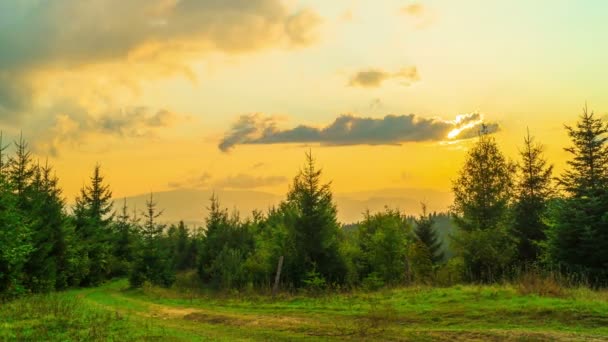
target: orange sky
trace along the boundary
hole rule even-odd
[[[254,190],[283,195],[304,159],[304,152],[311,148],[337,193],[380,189],[411,188],[447,191],[482,120],[488,124],[508,156],[515,159],[526,128],[546,145],[547,156],[561,172],[567,156],[562,148],[569,143],[562,124],[574,122],[586,102],[600,117],[607,114],[608,47],[599,40],[602,32],[608,32],[608,3],[598,0],[583,1],[464,1],[278,0],[153,0],[29,1],[11,0],[0,3],[0,124],[5,134],[15,137],[21,129],[39,158],[50,157],[70,201],[87,179],[94,165],[100,162],[117,197],[185,188]]]

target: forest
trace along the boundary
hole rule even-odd
[[[114,208],[111,187],[105,182],[101,166],[97,165],[72,206],[68,206],[52,166],[34,158],[25,139],[20,137],[11,145],[0,141],[0,299],[5,302],[31,294],[102,285],[112,279],[127,279],[131,289],[149,285],[169,288],[184,271],[192,275],[192,286],[217,290],[251,290],[269,293],[277,278],[279,291],[315,293],[361,289],[373,290],[416,284],[447,286],[458,284],[489,284],[520,279],[530,274],[601,289],[608,283],[608,124],[585,108],[574,126],[565,126],[571,145],[564,147],[570,156],[566,171],[556,176],[550,162],[544,158],[544,146],[529,133],[523,139],[518,160],[512,161],[503,154],[496,139],[482,129],[453,184],[454,201],[448,214],[428,213],[423,203],[419,217],[409,217],[397,209],[387,208],[380,212],[365,212],[358,223],[345,226],[338,222],[330,183],[324,180],[312,154],[308,153],[284,200],[270,210],[253,212],[247,219],[223,207],[217,195],[201,205],[210,208],[203,227],[187,227],[183,222],[169,225],[161,224],[162,207],[151,194],[146,208],[139,212],[131,211],[126,200],[120,208]],[[450,219],[457,228],[449,234],[440,232],[436,221]],[[281,272],[277,277],[279,259]]]

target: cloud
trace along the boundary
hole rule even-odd
[[[36,151],[48,153],[54,156],[59,156],[59,147],[67,145],[80,145],[85,144],[88,138],[95,135],[110,136],[124,138],[152,138],[157,136],[159,130],[173,125],[181,119],[180,115],[164,109],[154,111],[147,107],[135,107],[107,110],[96,114],[73,102],[65,102],[54,105],[43,117],[48,121],[39,123],[44,128],[33,141],[33,146]]]
[[[381,69],[374,69],[374,68],[362,70],[357,72],[350,78],[349,85],[355,87],[373,88],[380,87],[386,80],[393,79],[401,80],[402,85],[409,85],[413,82],[418,81],[420,78],[417,68],[411,66],[409,67],[405,67],[395,72],[388,72]]]
[[[418,3],[412,3],[401,8],[401,12],[408,15],[415,16],[423,16],[426,11],[425,7],[422,4]]]
[[[292,11],[279,0],[88,0],[56,0],[50,1],[28,0],[4,0],[0,4],[0,119],[16,121],[20,118],[43,89],[51,88],[47,83],[67,75],[92,69],[94,76],[86,75],[81,84],[91,85],[93,77],[117,79],[131,86],[152,75],[163,77],[171,73],[183,73],[193,77],[187,62],[206,53],[215,52],[230,54],[240,54],[271,48],[288,48],[306,46],[316,41],[320,17],[311,9]]]
[[[304,38],[319,24],[317,13],[306,9],[291,14],[279,0],[132,0],[127,2],[120,0],[63,0],[30,2],[30,7],[16,5],[23,0],[6,0],[1,8],[16,17],[4,24],[0,36],[0,45],[4,47],[0,58],[0,69],[25,69],[40,66],[76,66],[80,64],[107,60],[126,59],[137,49],[150,43],[185,47],[192,44],[203,50],[218,50],[228,52],[244,52],[284,43],[307,44],[311,42]],[[20,12],[12,9],[16,7],[21,7]]]
[[[23,77],[13,77],[13,75],[6,72],[0,71],[0,122],[16,123],[20,120],[20,116],[15,114],[26,112],[31,106],[31,97],[32,87]]]
[[[287,182],[289,180],[285,177],[279,176],[255,176],[241,173],[239,174],[211,181],[213,177],[209,173],[205,172],[201,175],[195,176],[172,181],[168,183],[168,187],[175,189],[194,189],[209,188],[232,189],[251,189],[269,186],[279,185]]]
[[[420,29],[425,28],[432,24],[435,20],[436,14],[430,9],[426,6],[420,3],[412,3],[401,8],[400,13],[407,16],[409,20],[415,27]]]
[[[195,189],[207,187],[209,183],[209,180],[213,177],[209,173],[205,172],[198,176],[181,179],[169,182],[168,185],[170,188],[177,189]]]
[[[278,129],[276,119],[258,114],[241,116],[226,135],[218,147],[225,152],[237,145],[292,143],[319,143],[323,145],[397,145],[408,142],[437,141],[467,139],[473,137],[473,132],[478,131],[483,123],[483,117],[479,114],[467,114],[459,115],[454,121],[420,117],[413,114],[407,115],[388,115],[383,118],[358,117],[351,115],[343,115],[336,118],[334,122],[327,126],[319,128],[303,125],[290,129]],[[500,128],[495,122],[487,125],[489,133],[497,132]]]
[[[269,186],[278,185],[288,182],[288,178],[281,176],[255,176],[244,174],[240,174],[228,177],[218,181],[213,185],[219,188],[244,189],[250,189]]]
[[[311,44],[318,39],[318,33],[313,28],[318,26],[322,21],[319,15],[312,10],[306,9],[288,17],[285,23],[285,27],[286,33],[290,39],[291,44],[297,46],[306,46]]]

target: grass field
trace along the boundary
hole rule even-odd
[[[608,292],[598,292],[585,289],[567,289],[558,296],[523,295],[518,288],[511,286],[457,286],[449,288],[412,287],[369,293],[360,292],[319,296],[282,296],[275,301],[265,296],[231,294],[221,295],[206,295],[154,288],[129,290],[126,281],[116,281],[101,287],[72,291],[56,294],[23,298],[0,306],[0,340],[62,341],[79,340],[118,341],[141,340],[174,341],[238,341],[261,340],[271,341],[326,340],[484,341],[501,340],[526,341],[551,341],[608,340]]]

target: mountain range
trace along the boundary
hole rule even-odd
[[[231,211],[237,209],[242,217],[248,217],[253,210],[265,210],[280,203],[286,195],[278,195],[266,192],[243,190],[181,189],[155,193],[153,197],[158,209],[163,211],[160,221],[167,223],[173,223],[182,220],[188,224],[196,226],[202,225],[208,212],[209,200],[214,192],[218,196],[221,206],[227,208]],[[452,201],[452,193],[426,189],[406,188],[385,189],[333,194],[338,208],[338,220],[343,223],[350,223],[360,221],[366,209],[372,212],[383,210],[385,206],[397,208],[410,215],[417,215],[421,210],[421,202],[426,203],[428,210],[441,212],[447,210]],[[136,211],[139,216],[151,194],[142,194],[126,198],[130,213]],[[115,199],[115,207],[120,208],[123,203],[123,199]]]

